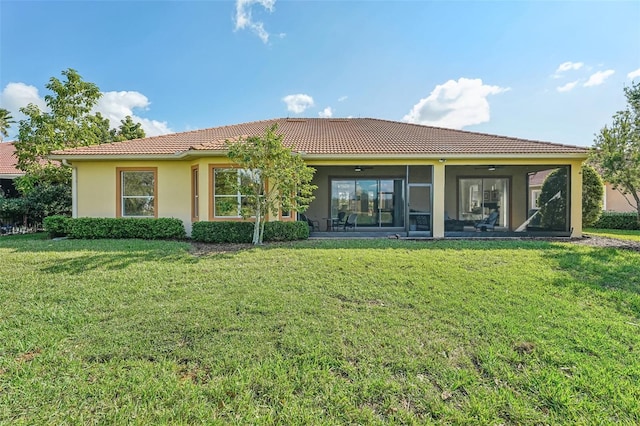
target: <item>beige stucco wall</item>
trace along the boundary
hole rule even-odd
[[[374,161],[347,160],[343,161],[322,160],[307,162],[318,170],[313,181],[318,186],[315,199],[307,212],[308,216],[319,221],[323,230],[326,225],[325,218],[330,217],[330,179],[345,177],[391,177],[406,178],[406,164],[432,166],[433,178],[433,237],[440,238],[444,236],[444,223],[445,211],[453,217],[457,211],[457,179],[462,176],[475,177],[510,177],[510,228],[514,229],[527,219],[526,192],[526,173],[560,165],[570,165],[575,169],[572,173],[572,224],[575,236],[581,236],[581,191],[576,191],[581,185],[581,175],[575,172],[580,166],[582,160],[517,159],[491,160],[448,160],[443,162],[436,160],[381,159]],[[157,185],[158,217],[174,217],[183,220],[189,234],[191,230],[191,180],[192,166],[197,166],[199,171],[199,220],[210,220],[211,179],[210,172],[212,165],[227,166],[230,161],[225,157],[210,157],[206,158],[175,161],[74,161],[76,184],[74,212],[78,217],[116,217],[116,167],[157,167]],[[359,172],[354,171],[355,164],[370,167]],[[486,170],[487,165],[503,166],[495,171]]]
[[[618,190],[614,189],[611,184],[605,184],[604,209],[605,211],[616,212],[634,212],[636,211],[628,202],[623,194]],[[630,194],[626,196],[633,202],[635,202]]]
[[[190,172],[191,162],[179,161],[157,161],[153,162],[135,161],[97,162],[80,162],[76,163],[77,192],[76,196],[78,217],[116,217],[117,213],[116,186],[117,174],[115,170],[119,167],[157,167],[157,189],[158,217],[171,217],[181,219],[187,228],[188,233],[191,229],[191,195]]]

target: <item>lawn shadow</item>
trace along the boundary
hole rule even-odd
[[[135,264],[140,264],[150,262],[197,262],[197,258],[188,255],[189,246],[186,242],[172,241],[159,241],[124,239],[120,240],[63,240],[35,239],[28,240],[2,241],[0,248],[18,253],[35,253],[42,254],[38,260],[38,266],[41,271],[47,273],[60,273],[79,274],[91,270],[102,269],[110,271],[121,270]]]

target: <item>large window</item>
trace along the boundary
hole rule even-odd
[[[198,166],[192,166],[191,171],[192,196],[192,211],[191,215],[193,221],[197,221],[199,218],[199,170]]]
[[[336,218],[341,211],[347,216],[352,213],[358,214],[357,227],[404,227],[404,180],[391,178],[383,179],[368,178],[366,179],[332,179],[331,184],[331,217]]]
[[[509,227],[508,219],[509,215],[508,209],[509,205],[509,178],[459,178],[459,220],[476,221],[482,220],[488,216],[493,212],[498,212],[498,220],[495,226]]]
[[[213,201],[214,217],[237,218],[242,217],[243,209],[248,209],[246,198],[247,191],[242,188],[247,188],[255,182],[257,178],[256,173],[248,170],[240,169],[230,169],[214,169],[213,178],[214,182]]]
[[[117,217],[157,217],[157,168],[141,168],[137,169],[121,168],[117,168],[117,186],[118,190],[117,199],[118,202],[117,211]]]

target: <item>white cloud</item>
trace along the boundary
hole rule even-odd
[[[558,69],[556,70],[556,74],[572,70],[578,70],[584,66],[584,63],[580,62],[572,62],[568,61],[559,65]]]
[[[13,130],[17,129],[17,125],[18,121],[27,118],[19,110],[20,108],[25,107],[30,103],[32,103],[39,107],[43,112],[48,110],[44,99],[39,96],[38,90],[35,86],[27,85],[21,82],[15,83],[12,82],[7,84],[0,94],[0,106],[10,111],[13,118],[16,123],[12,125]]]
[[[136,116],[133,111],[135,108],[144,109],[148,109],[150,102],[146,96],[136,91],[123,91],[117,92],[114,91],[110,92],[105,92],[98,102],[94,109],[110,120],[110,124],[113,129],[120,125],[120,121],[128,115],[132,117],[133,121],[141,123],[143,129],[147,136],[155,136],[172,132],[167,123]]]
[[[638,69],[633,71],[627,74],[627,76],[628,78],[633,80],[634,79],[637,77],[640,77],[640,68]]]
[[[576,86],[579,82],[579,80],[575,80],[577,81],[570,82],[562,86],[557,87],[557,91],[560,92],[567,92],[575,88]]]
[[[338,98],[338,102],[343,102],[348,99],[348,96],[340,96],[342,97]]]
[[[486,96],[502,93],[511,89],[483,84],[482,79],[473,79],[461,78],[457,81],[450,80],[441,85],[437,85],[429,96],[420,100],[402,120],[413,123],[460,129],[464,127],[489,121],[490,117],[490,107]]]
[[[314,104],[313,98],[311,96],[304,94],[296,94],[292,95],[287,95],[281,100],[286,103],[288,111],[298,114],[303,112],[310,107],[312,107]]]
[[[109,119],[111,128],[115,128],[120,125],[120,121],[128,115],[132,117],[133,121],[141,123],[147,136],[154,136],[173,132],[166,123],[137,116],[132,111],[137,108],[147,109],[150,104],[148,98],[139,92],[131,91],[122,91],[118,92],[104,92],[95,107],[93,112],[100,112],[104,117]],[[26,118],[18,109],[27,106],[30,102],[36,105],[43,111],[48,111],[44,98],[40,97],[37,88],[23,83],[9,83],[0,94],[0,106],[9,110],[16,121]]]
[[[603,84],[606,79],[615,73],[615,71],[613,70],[607,70],[605,71],[599,71],[591,75],[586,83],[584,83],[584,87],[588,87],[595,86]]]
[[[259,21],[254,21],[252,15],[252,6],[257,3],[270,12],[272,13],[276,0],[236,0],[235,31],[247,28],[251,30],[266,44],[269,40],[269,33],[264,28],[263,22]],[[281,34],[279,34],[280,39],[286,34]]]
[[[322,118],[330,118],[333,116],[333,112],[331,107],[326,107],[323,111],[319,112],[319,117]]]

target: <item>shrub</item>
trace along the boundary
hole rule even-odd
[[[196,241],[212,243],[252,243],[254,222],[210,222],[202,221],[193,224],[192,235],[192,239]],[[309,238],[309,226],[304,222],[295,221],[297,222],[269,222],[265,223],[264,236],[264,241],[289,241]]]
[[[264,236],[264,241],[291,241],[303,239],[307,239],[309,236],[309,227],[306,222],[298,221],[293,222],[269,222],[265,223]]]
[[[538,204],[542,206],[540,210],[541,222],[542,227],[549,230],[562,231],[566,230],[567,226],[566,220],[567,202],[567,167],[560,167],[549,174],[543,183]],[[559,192],[561,193],[559,198],[552,198]]]
[[[583,226],[586,227],[590,226],[597,222],[602,213],[604,192],[604,184],[598,172],[591,166],[584,164],[582,168],[582,218]]]
[[[18,223],[23,223],[26,212],[26,204],[24,198],[0,198],[0,222],[8,224],[14,225]]]
[[[637,215],[634,213],[603,212],[598,221],[592,225],[593,228],[608,229],[635,230],[640,230],[640,226],[637,220]]]
[[[543,184],[539,202],[543,206],[541,209],[541,225],[545,228],[553,230],[566,230],[567,198],[567,179],[568,167],[561,167],[548,175]],[[604,186],[602,180],[599,175],[593,167],[588,165],[581,166],[582,178],[582,216],[583,226],[590,226],[598,220],[602,211],[602,205],[604,193]],[[559,199],[550,200],[558,191],[561,195]]]
[[[194,222],[192,230],[192,239],[196,241],[211,243],[249,243],[252,241],[254,225],[253,222],[242,222],[232,221],[211,222],[203,221],[201,222]]]
[[[55,215],[44,218],[43,222],[44,228],[49,234],[51,238],[66,236],[68,231],[69,221],[71,219],[65,216]]]
[[[156,239],[175,239],[184,238],[186,234],[182,220],[171,218],[88,218],[84,218],[75,218],[67,220],[66,232],[69,237],[78,239],[123,238]]]

